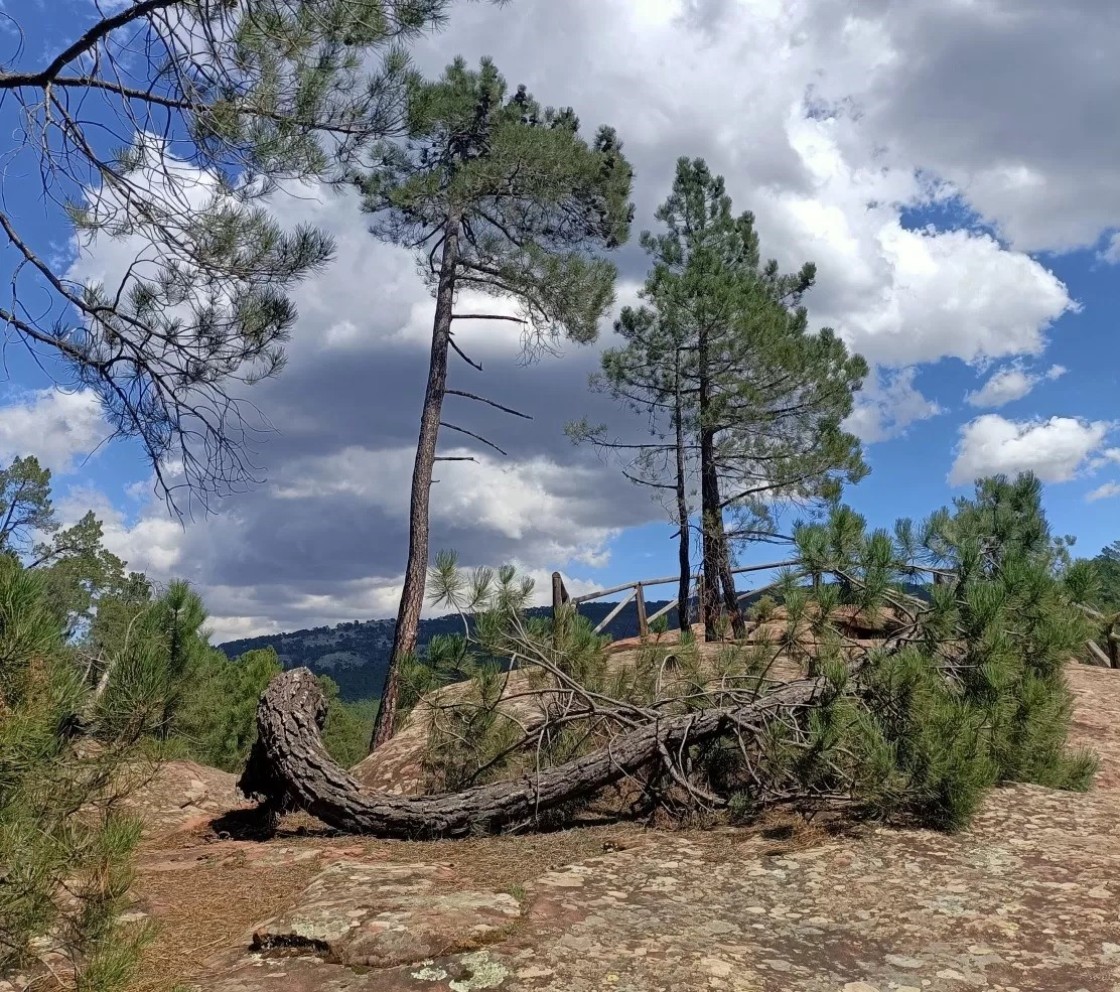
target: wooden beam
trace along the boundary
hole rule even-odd
[[[631,594],[617,604],[616,606],[599,625],[594,628],[594,633],[600,633],[621,611],[637,594],[637,590],[633,590]]]

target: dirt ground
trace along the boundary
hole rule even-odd
[[[868,828],[853,836],[779,819],[745,830],[651,831],[636,825],[592,827],[535,836],[427,843],[385,842],[333,836],[308,818],[290,818],[279,837],[263,842],[214,835],[213,811],[235,805],[231,777],[190,778],[193,799],[163,817],[143,848],[137,906],[162,924],[133,992],[169,992],[177,987],[220,992],[254,992],[261,989],[336,992],[517,990],[663,992],[721,989],[760,992],[939,992],[1120,992],[1120,673],[1077,665],[1069,670],[1076,701],[1074,740],[1102,755],[1098,785],[1086,795],[1019,786],[995,790],[971,830],[958,835]]]

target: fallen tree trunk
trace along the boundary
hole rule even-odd
[[[552,768],[513,781],[477,786],[457,793],[412,797],[364,792],[355,779],[333,761],[324,748],[320,734],[327,707],[314,675],[304,667],[277,675],[261,697],[258,712],[258,737],[237,787],[272,813],[302,809],[343,832],[407,839],[457,836],[535,821],[540,814],[576,799],[584,798],[683,748],[735,731],[759,732],[771,715],[812,704],[823,687],[822,679],[803,679],[785,685],[743,706],[707,710],[655,720],[615,737],[608,746]]]

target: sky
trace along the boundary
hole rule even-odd
[[[417,65],[434,76],[455,56],[492,56],[512,88],[522,81],[543,104],[574,106],[588,134],[602,122],[616,126],[635,172],[635,233],[653,227],[679,156],[701,156],[724,178],[736,209],[754,211],[764,253],[789,270],[813,260],[819,277],[807,300],[811,328],[831,327],[873,367],[848,426],[864,440],[871,474],[844,496],[874,527],[926,516],[988,474],[1032,470],[1045,482],[1045,505],[1055,533],[1076,536],[1076,552],[1090,556],[1120,536],[1120,348],[1115,329],[1120,258],[1120,131],[1114,121],[1120,86],[1120,10],[1093,0],[571,0],[512,0],[507,7],[461,3],[445,29],[414,48]],[[134,443],[113,441],[92,396],[56,389],[49,374],[8,335],[0,381],[0,461],[32,453],[52,469],[59,515],[74,520],[92,507],[104,521],[107,546],[158,581],[185,577],[202,592],[215,640],[395,615],[406,552],[410,476],[430,343],[433,302],[409,252],[376,241],[353,196],[307,187],[280,192],[269,205],[285,223],[314,222],[337,239],[337,261],[294,291],[300,314],[282,376],[254,387],[251,399],[276,429],[254,455],[266,482],[222,501],[213,514],[180,521],[153,495],[150,471]],[[629,415],[586,384],[613,338],[609,316],[596,346],[570,345],[530,366],[520,361],[519,333],[513,325],[464,322],[459,340],[485,371],[452,364],[452,386],[483,393],[533,416],[519,421],[449,397],[448,413],[502,445],[506,458],[445,434],[442,451],[478,459],[438,464],[432,502],[432,549],[453,548],[465,566],[514,563],[537,579],[542,603],[556,569],[574,594],[674,572],[675,550],[663,508],[625,480],[617,465],[568,442],[562,426],[581,416],[625,430]],[[105,239],[78,251],[58,210],[35,194],[36,173],[24,163],[4,168],[5,207],[43,256],[60,259],[72,278],[111,279],[128,265],[130,245]],[[20,65],[43,63],[93,15],[91,0],[4,0],[3,11],[26,27]],[[635,238],[618,253],[617,307],[635,301],[648,264]],[[746,548],[744,563],[781,559],[780,548]],[[0,133],[15,140],[16,118],[4,107]]]

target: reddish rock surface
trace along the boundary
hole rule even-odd
[[[190,980],[199,992],[354,992],[520,990],[559,992],[689,992],[709,989],[748,992],[1120,992],[1120,673],[1075,665],[1069,675],[1076,698],[1075,743],[1093,747],[1103,758],[1098,786],[1084,795],[1019,785],[993,791],[971,830],[952,836],[925,831],[869,829],[855,836],[791,838],[781,831],[641,832],[637,827],[615,828],[624,849],[590,855],[587,839],[607,836],[590,830],[536,838],[501,838],[429,845],[290,837],[268,842],[224,841],[187,850],[149,853],[148,877],[175,878],[186,893],[190,874],[173,865],[210,854],[209,871],[236,869],[239,884],[273,898],[237,933],[230,932]],[[585,854],[563,864],[564,845],[579,841]],[[253,932],[275,935],[277,946],[253,948]],[[299,885],[279,884],[286,873]]]

